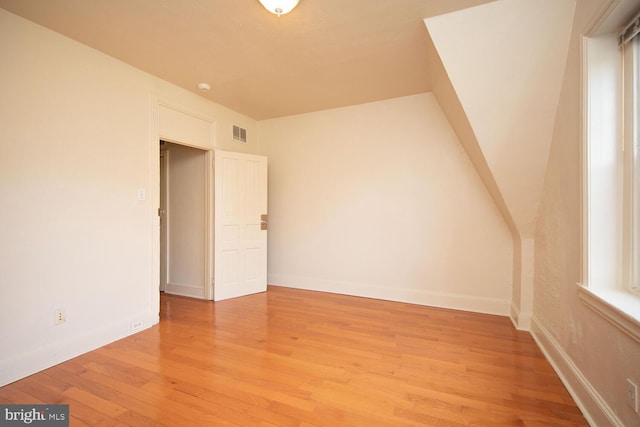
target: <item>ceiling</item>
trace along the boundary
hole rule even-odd
[[[430,66],[437,57],[422,19],[490,2],[485,0],[303,0],[291,13],[279,17],[268,12],[255,0],[0,0],[0,7],[103,52],[147,72],[255,119],[260,120],[420,93],[431,90]],[[197,84],[205,81],[213,87],[209,93],[198,92]]]

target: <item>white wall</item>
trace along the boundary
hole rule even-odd
[[[425,19],[425,23],[446,72],[446,79],[456,92],[450,93],[436,69],[434,92],[442,104],[485,183],[512,229],[515,248],[511,319],[519,329],[529,330],[533,304],[533,238],[546,167],[556,111],[564,69],[575,4],[575,0],[504,0],[484,4]],[[450,97],[458,98],[474,134],[470,137],[465,125],[460,126],[459,111]]]
[[[630,378],[640,385],[640,343],[609,323],[580,300],[577,283],[581,282],[582,228],[582,194],[581,99],[581,49],[582,37],[609,2],[600,0],[584,0],[577,3],[573,31],[551,148],[535,240],[534,314],[532,324],[532,332],[580,405],[593,426],[640,426],[640,417],[626,403],[626,379]]]
[[[269,283],[280,285],[495,313],[508,314],[511,301],[512,238],[509,230],[432,94],[424,94],[390,100],[259,122],[260,153],[269,156]]]
[[[142,322],[145,328],[158,321],[157,217],[158,197],[158,102],[174,105],[203,117],[215,124],[211,146],[255,152],[256,146],[254,121],[146,74],[103,54],[0,9],[0,56],[2,60],[0,84],[0,142],[0,326],[0,386],[131,333],[131,322]],[[235,123],[249,129],[249,141],[244,147],[231,144],[231,125]],[[67,309],[67,322],[59,327],[52,323],[55,308]],[[138,189],[146,190],[146,200],[137,200]]]

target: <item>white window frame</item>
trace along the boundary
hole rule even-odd
[[[639,90],[640,60],[640,34],[627,43],[621,46],[623,61],[623,88],[624,92],[623,109],[623,225],[625,231],[623,242],[623,285],[628,287],[631,293],[640,294],[640,187],[638,179],[640,172],[640,166],[638,156],[638,144],[640,120],[640,94]]]
[[[582,53],[583,115],[583,258],[582,280],[579,287],[581,299],[591,308],[640,343],[640,296],[631,285],[634,252],[632,207],[638,200],[633,198],[633,175],[630,166],[633,162],[628,144],[633,143],[637,130],[632,126],[639,111],[628,108],[638,104],[629,96],[625,95],[629,88],[624,76],[624,66],[631,67],[628,48],[626,62],[618,43],[618,33],[633,16],[630,7],[638,7],[632,0],[621,0],[615,4],[583,39]]]

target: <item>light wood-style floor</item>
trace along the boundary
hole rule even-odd
[[[1,388],[0,403],[69,403],[72,425],[106,426],[119,425],[216,426],[221,425],[272,426],[586,426],[586,421],[529,334],[515,330],[508,318],[398,303],[275,287],[266,293],[215,303],[162,294],[160,325]]]

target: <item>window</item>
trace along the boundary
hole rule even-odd
[[[640,158],[638,146],[640,131],[640,35],[640,16],[636,16],[637,26],[627,23],[634,11],[629,9],[638,5],[632,1],[621,0],[608,15],[583,42],[584,119],[584,193],[583,216],[584,231],[583,248],[583,275],[580,296],[585,303],[636,340],[640,341]]]
[[[629,25],[627,30],[619,37],[623,60],[623,76],[622,81],[623,91],[623,208],[625,237],[623,244],[624,263],[623,268],[623,284],[628,287],[630,291],[638,293],[640,289],[640,162],[638,141],[640,134],[640,115],[640,94],[639,89],[640,61],[640,17]]]

